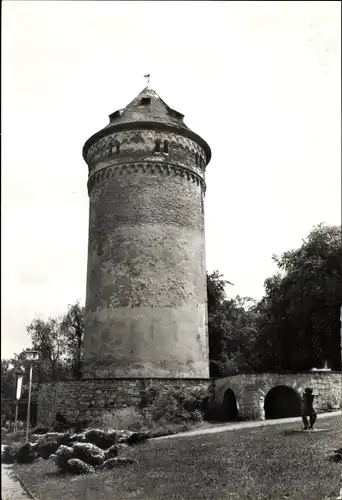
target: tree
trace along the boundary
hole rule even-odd
[[[62,317],[60,328],[65,340],[67,356],[71,363],[71,368],[74,379],[81,379],[81,374],[83,351],[84,325],[84,307],[80,306],[79,301],[74,304],[68,306],[68,312]]]
[[[230,283],[222,278],[224,277],[217,270],[209,274],[207,272],[207,295],[208,317],[209,354],[210,364],[210,370],[211,374],[216,374],[220,371],[216,364],[220,362],[220,356],[223,350],[224,322],[225,318],[222,314],[221,308],[226,296],[225,291],[225,286]]]
[[[226,375],[240,371],[250,371],[258,365],[262,364],[254,348],[258,335],[258,331],[256,305],[254,300],[247,297],[243,298],[239,296],[228,300],[226,299],[225,288],[226,284],[233,285],[228,281],[223,279],[223,277],[217,270],[207,276],[208,302],[209,357],[210,361],[210,372],[211,376],[216,377]]]
[[[63,361],[63,357],[66,353],[66,345],[65,338],[60,327],[60,322],[58,318],[49,318],[47,321],[37,318],[26,328],[32,339],[33,349],[39,351],[40,355],[39,362],[37,368],[40,374],[48,375],[52,381],[58,381],[62,372]],[[45,376],[40,376],[42,382],[44,377]]]
[[[7,406],[5,402],[6,399],[10,398],[14,399],[15,395],[15,373],[13,365],[11,364],[11,360],[7,359],[1,359],[1,403],[2,413],[4,413],[8,410]]]
[[[273,260],[277,263],[279,270],[277,274],[265,281],[265,296],[259,304],[259,309],[265,318],[263,332],[267,331],[275,353],[274,364],[285,369],[306,370],[316,367],[322,367],[326,361],[331,368],[337,370],[341,370],[340,323],[341,291],[341,228],[337,226],[331,226],[320,224],[312,229],[310,233],[299,248],[285,252],[280,256],[273,256]]]
[[[226,295],[225,290],[226,284],[233,285],[232,283],[228,281],[223,279],[223,275],[222,275],[216,270],[209,274],[207,272],[207,294],[208,310],[208,314],[215,313],[215,312],[224,300]]]
[[[216,311],[216,313],[211,315],[209,323],[209,344],[211,376],[225,376],[242,371],[249,372],[262,367],[262,357],[256,349],[257,340],[259,335],[259,330],[257,322],[257,314],[255,308],[255,302],[250,298],[237,296],[229,300],[224,300]]]

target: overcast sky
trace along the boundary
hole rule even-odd
[[[87,138],[108,123],[108,115],[129,103],[145,86],[144,74],[151,73],[151,85],[168,105],[184,114],[186,124],[205,139],[212,148],[212,159],[207,169],[206,224],[207,270],[217,269],[236,285],[227,292],[257,298],[262,297],[264,280],[276,271],[271,256],[298,246],[313,226],[321,222],[340,224],[341,131],[340,2],[91,2],[11,1],[2,4],[2,358],[31,345],[25,329],[35,315],[54,316],[65,312],[68,304],[85,299],[88,223],[87,167],[82,158],[82,147]]]

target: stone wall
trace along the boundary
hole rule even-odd
[[[88,419],[100,417],[104,412],[131,406],[138,406],[144,391],[150,388],[163,392],[176,388],[202,388],[210,392],[211,381],[207,379],[113,379],[97,379],[43,384],[40,389],[38,401],[38,414],[37,421],[42,424],[51,425],[55,420],[56,411],[60,411],[67,419]]]
[[[251,374],[240,374],[233,376],[217,379],[214,382],[214,399],[218,406],[222,404],[225,392],[229,389],[233,390],[237,403],[239,417],[243,419],[260,420],[265,419],[264,405],[267,394],[272,388],[279,386],[286,386],[292,388],[301,397],[304,389],[307,387],[313,387],[315,396],[315,408],[320,412],[335,410],[341,408],[342,392],[342,372],[318,372],[296,373],[273,373]]]
[[[278,386],[286,386],[292,388],[300,398],[305,387],[313,387],[315,396],[315,406],[318,412],[337,410],[342,407],[342,372],[309,372],[307,373],[279,373],[241,374],[214,380],[206,379],[165,379],[157,378],[149,379],[145,378],[135,379],[104,379],[76,381],[42,384],[38,399],[38,422],[51,425],[58,410],[69,419],[84,418],[88,419],[100,417],[104,412],[131,406],[138,406],[144,391],[150,388],[163,392],[176,388],[198,387],[207,390],[209,399],[214,401],[219,408],[222,404],[225,392],[230,389],[234,392],[237,402],[239,419],[261,420],[265,418],[264,405],[266,396],[270,390]]]

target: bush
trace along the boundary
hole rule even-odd
[[[141,412],[146,420],[151,420],[154,422],[180,424],[188,423],[189,424],[195,424],[200,423],[203,419],[203,403],[208,393],[200,388],[185,389],[178,388],[151,395],[151,389],[142,397],[143,401],[149,402],[142,408]]]

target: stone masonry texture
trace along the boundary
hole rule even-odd
[[[83,151],[89,170],[88,190],[90,200],[88,257],[83,378],[139,377],[186,378],[205,378],[209,377],[204,222],[205,169],[210,157],[210,149],[202,139],[188,129],[180,118],[152,91],[145,89],[125,110],[104,129],[88,140]],[[150,104],[140,104],[143,98],[151,99]]]
[[[81,419],[91,419],[101,417],[105,411],[109,412],[117,409],[121,409],[130,406],[138,407],[142,397],[146,390],[153,389],[160,393],[175,389],[181,389],[185,392],[187,388],[198,388],[210,391],[211,382],[207,379],[97,379],[43,384],[39,393],[37,421],[41,424],[50,425],[54,423],[57,410],[70,420]]]
[[[315,408],[320,412],[336,410],[341,409],[342,393],[342,372],[325,372],[313,371],[304,373],[274,373],[240,374],[215,380],[213,389],[215,402],[219,405],[222,403],[225,393],[229,388],[233,391],[237,401],[239,416],[244,419],[259,420],[265,418],[264,409],[264,402],[268,392],[272,389],[278,386],[286,386],[292,388],[301,397],[303,390],[307,387],[312,387],[315,395]]]
[[[248,420],[261,420],[265,418],[264,409],[265,398],[270,390],[278,386],[290,387],[301,396],[303,391],[306,387],[313,387],[315,395],[315,408],[320,412],[337,410],[341,408],[342,388],[342,372],[308,372],[306,373],[274,373],[242,374],[213,380],[203,379],[167,379],[163,378],[155,379],[103,379],[75,381],[43,384],[39,392],[38,409],[38,423],[50,425],[54,421],[57,410],[70,419],[90,419],[100,417],[104,411],[111,411],[129,406],[138,406],[142,396],[146,390],[151,388],[159,392],[165,392],[180,388],[186,392],[187,388],[200,388],[208,391],[208,398],[220,407],[222,403],[225,392],[229,389],[233,390],[237,400],[239,417]]]

